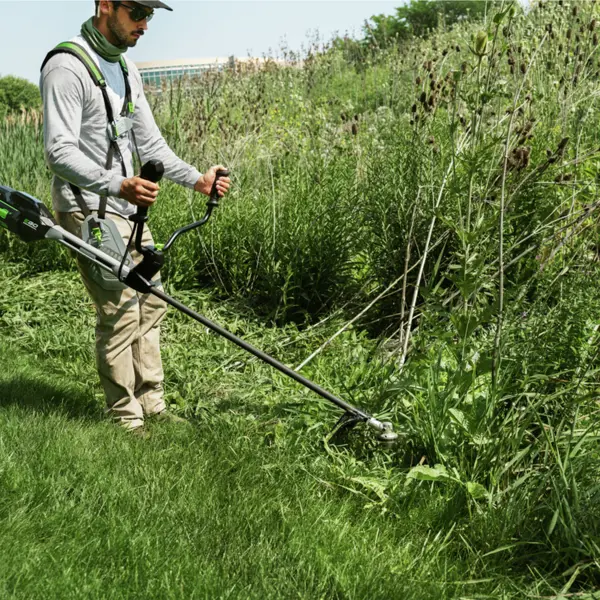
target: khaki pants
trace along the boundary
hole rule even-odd
[[[89,261],[77,254],[78,268],[86,288],[95,305],[97,314],[96,331],[96,356],[98,373],[105,393],[108,413],[125,428],[134,429],[143,425],[144,416],[158,413],[165,409],[163,394],[163,372],[159,346],[160,324],[166,312],[166,303],[152,295],[139,293],[129,288],[122,290],[105,290],[89,276]],[[59,225],[71,233],[81,238],[81,225],[85,219],[81,212],[59,213],[55,214]],[[114,221],[127,246],[133,226],[131,221],[114,214],[107,213],[106,217]],[[149,229],[144,226],[143,246],[153,244]],[[141,258],[132,243],[129,250],[136,264]]]

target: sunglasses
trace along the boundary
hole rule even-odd
[[[154,11],[148,12],[144,7],[138,6],[131,6],[121,3],[118,5],[130,11],[130,18],[135,22],[139,22],[145,19],[149,22],[154,15]]]

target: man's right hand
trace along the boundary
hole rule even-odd
[[[136,176],[131,178],[125,179],[122,183],[119,196],[132,204],[137,206],[148,207],[152,205],[158,196],[159,189],[159,185]]]

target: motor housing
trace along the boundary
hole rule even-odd
[[[28,194],[0,185],[0,226],[10,231],[26,242],[44,240],[49,229],[56,225],[53,216],[45,204]]]

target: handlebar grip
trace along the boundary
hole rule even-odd
[[[229,177],[230,171],[226,169],[219,169],[216,173],[215,179],[210,192],[209,203],[213,205],[217,205],[219,198],[217,188],[216,186],[218,181],[221,177]]]
[[[164,174],[164,166],[162,162],[157,160],[150,160],[142,166],[140,176],[141,178],[154,183],[158,183],[162,178]],[[137,252],[142,252],[142,243],[144,224],[148,218],[148,207],[138,206],[135,217],[131,219],[137,222],[135,245]]]
[[[141,178],[151,182],[158,183],[162,178],[164,174],[164,166],[162,162],[157,160],[150,160],[142,166],[140,176]]]

